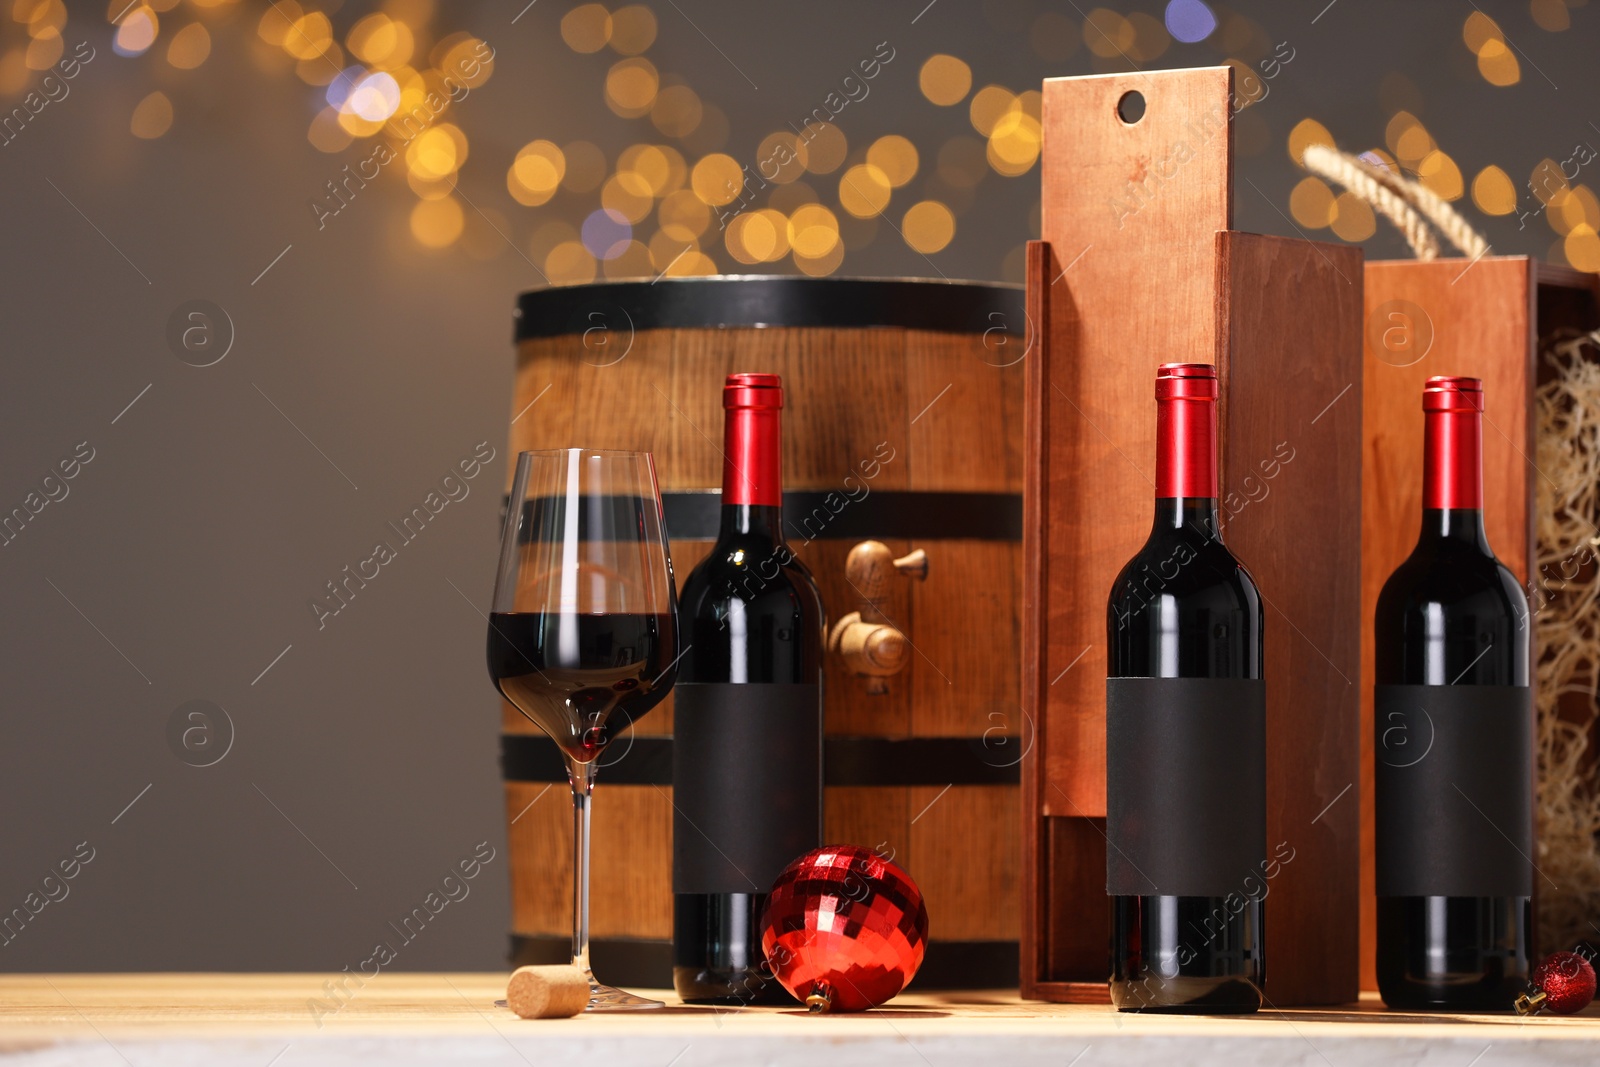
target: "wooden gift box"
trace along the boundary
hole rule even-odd
[[[1035,999],[1105,1001],[1109,968],[1109,906],[1105,892],[1105,740],[1106,598],[1115,573],[1146,539],[1152,518],[1156,367],[1163,362],[1213,362],[1220,377],[1219,432],[1225,539],[1257,580],[1266,604],[1268,713],[1268,850],[1285,841],[1294,854],[1268,886],[1266,994],[1275,1006],[1347,1002],[1357,997],[1360,604],[1361,351],[1362,259],[1359,249],[1231,231],[1232,71],[1225,67],[1048,80],[1044,82],[1042,239],[1028,248],[1028,300],[1038,348],[1027,362],[1022,706],[1037,726],[1037,741],[1024,765],[1022,993]]]
[[[1371,622],[1381,585],[1414,548],[1420,528],[1423,444],[1422,387],[1429,375],[1461,375],[1483,378],[1486,428],[1483,435],[1485,520],[1490,546],[1528,590],[1535,568],[1538,472],[1534,391],[1550,372],[1538,362],[1539,340],[1564,327],[1588,331],[1599,325],[1593,276],[1519,256],[1487,256],[1476,259],[1374,262],[1365,265],[1362,494],[1361,653],[1363,678],[1370,679],[1375,652]],[[1361,988],[1376,989],[1373,796],[1373,697],[1369,683],[1361,689]],[[1536,955],[1561,946],[1535,946]],[[1543,879],[1536,879],[1535,904]]]

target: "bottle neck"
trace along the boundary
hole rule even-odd
[[[1422,539],[1461,541],[1489,551],[1482,515],[1482,414],[1472,410],[1428,411],[1425,416],[1425,436]]]
[[[1172,397],[1157,400],[1157,444],[1155,528],[1197,527],[1210,537],[1218,537],[1218,491],[1216,405],[1212,398]]]
[[[734,533],[769,537],[775,542],[782,542],[781,521],[782,486],[780,410],[773,408],[740,408],[726,411],[725,427],[721,530],[723,534]]]

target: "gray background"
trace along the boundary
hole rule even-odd
[[[451,113],[473,142],[461,189],[509,220],[509,246],[427,253],[409,239],[404,174],[395,166],[319,233],[307,201],[368,146],[323,156],[304,137],[318,91],[252,61],[258,3],[213,18],[213,56],[197,71],[174,72],[153,52],[131,60],[112,54],[103,4],[73,3],[66,41],[91,40],[98,53],[71,88],[0,152],[0,224],[6,268],[0,295],[1,511],[17,505],[82,440],[96,457],[0,556],[0,665],[5,707],[0,765],[0,913],[14,908],[82,840],[95,859],[0,955],[0,969],[339,969],[364,959],[388,922],[418,904],[449,866],[487,840],[500,856],[397,960],[401,969],[494,968],[503,962],[508,913],[496,706],[481,661],[511,389],[513,296],[541,280],[519,250],[542,218],[581,219],[597,201],[564,194],[545,209],[519,208],[505,192],[504,169],[525,141],[591,139],[614,155],[632,140],[661,140],[644,120],[617,119],[600,98],[609,53],[577,56],[560,41],[558,0],[503,2],[441,4],[435,31],[471,30],[496,48],[495,76]],[[1395,106],[1415,110],[1468,178],[1493,161],[1521,185],[1541,157],[1565,158],[1577,141],[1597,142],[1600,4],[1576,10],[1566,33],[1537,29],[1525,4],[1485,2],[1523,56],[1521,84],[1496,90],[1479,77],[1459,31],[1473,4],[1317,1],[1237,5],[1270,42],[1288,41],[1296,54],[1240,129],[1236,227],[1288,235],[1287,194],[1301,175],[1284,152],[1288,129],[1310,115],[1355,149],[1378,145]],[[655,5],[661,31],[648,56],[728,112],[735,158],[812,107],[881,40],[897,50],[867,98],[839,118],[854,151],[890,131],[911,136],[925,156],[967,126],[964,108],[933,108],[917,91],[916,70],[932,52],[954,52],[972,64],[975,82],[1026,89],[1045,76],[1127,68],[1075,47],[1063,62],[1041,59],[1028,32],[1045,10],[1083,24],[1075,4],[966,2],[762,4],[679,0]],[[950,247],[926,261],[885,229],[869,247],[849,252],[840,274],[1003,278],[1037,222],[1038,169],[1016,179],[986,176]],[[487,472],[320,632],[307,602],[482,440],[498,451]],[[205,369],[180,363],[165,340],[169,315],[192,298],[220,304],[237,333],[226,359]],[[168,744],[167,725],[177,706],[199,698],[224,707],[237,734],[225,758],[209,768],[186,766]],[[1466,205],[1499,251],[1545,254],[1556,237],[1546,224],[1486,219]],[[161,140],[139,141],[127,129],[133,103],[158,86],[172,96],[178,120]],[[1210,65],[1229,54],[1217,41],[1171,47],[1153,66]],[[1401,256],[1404,246],[1380,228],[1368,255]],[[350,2],[333,16],[339,37],[367,7]],[[1161,15],[1159,3],[1118,6]]]

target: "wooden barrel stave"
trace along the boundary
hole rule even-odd
[[[511,433],[513,450],[582,444],[654,451],[663,492],[715,490],[721,483],[722,381],[729,372],[780,373],[786,384],[784,463],[786,489],[838,493],[827,502],[848,510],[866,491],[1021,492],[1022,366],[997,367],[991,337],[914,329],[797,327],[777,329],[682,328],[524,339],[520,344]],[[923,546],[933,561],[927,582],[895,581],[881,607],[915,645],[911,665],[882,696],[871,696],[832,654],[825,667],[828,736],[957,737],[1028,733],[1018,721],[1018,596],[1022,566],[1016,541],[940,540],[934,528],[925,539],[879,537],[898,555]],[[1020,843],[1016,841],[1018,785],[929,784],[828,786],[826,837],[893,851],[920,884],[929,905],[934,943],[1014,944],[1019,928]],[[592,937],[665,941],[670,934],[670,785],[607,785],[602,771],[594,809]],[[568,936],[570,924],[570,802],[560,782],[524,813],[544,784],[508,781],[515,931],[549,950]],[[831,619],[857,609],[861,601],[844,576],[844,560],[857,538],[830,537],[828,515],[786,515],[791,543],[815,574]],[[674,567],[680,581],[710,548],[710,541],[673,539]],[[671,698],[635,727],[641,737],[671,733]],[[980,753],[993,766],[1019,762],[1022,738]],[[538,732],[508,708],[507,732]]]

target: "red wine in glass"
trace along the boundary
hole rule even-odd
[[[512,482],[486,642],[488,671],[498,691],[552,739],[563,755],[573,800],[573,913],[572,964],[589,976],[591,1012],[662,1007],[660,1003],[607,986],[594,979],[589,962],[590,816],[599,757],[609,743],[672,690],[679,653],[676,593],[653,460],[649,453],[572,449],[521,452]]]
[[[655,614],[590,614],[571,616],[540,612],[491,613],[487,648],[490,675],[502,695],[542,729],[570,760],[586,764],[596,759],[613,739],[663,698],[672,686],[671,666],[675,653],[674,626],[670,616]]]

